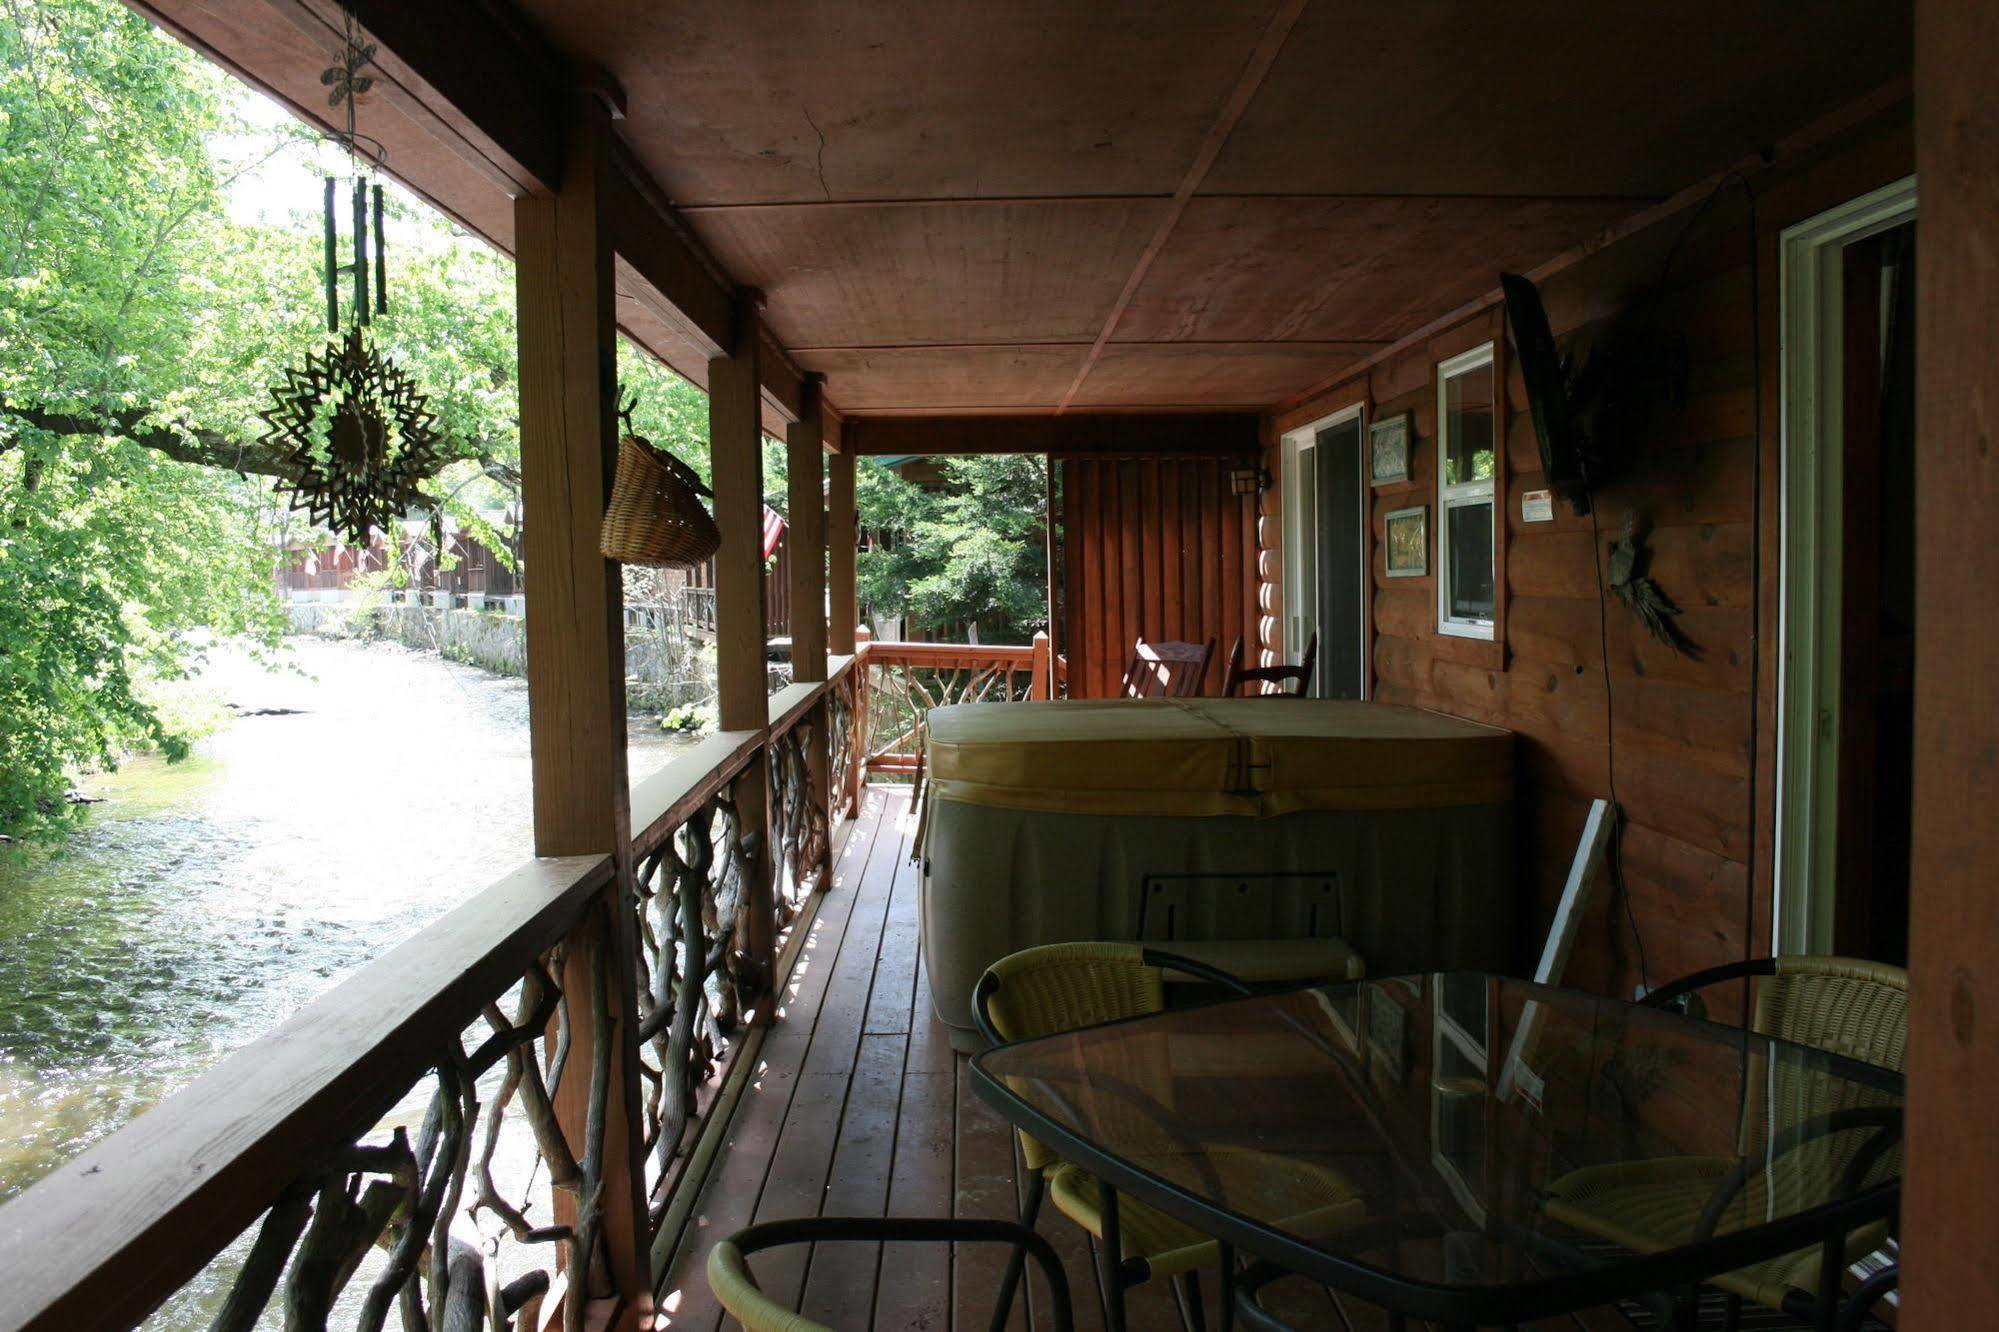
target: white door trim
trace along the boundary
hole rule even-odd
[[[1779,236],[1780,508],[1779,652],[1772,948],[1778,954],[1831,952],[1835,886],[1830,856],[1836,829],[1842,513],[1843,509],[1842,326],[1844,304],[1842,252],[1846,245],[1916,218],[1916,181],[1912,175],[1785,229]]]
[[[1371,698],[1372,658],[1365,609],[1371,602],[1371,486],[1368,471],[1369,450],[1366,435],[1365,402],[1361,401],[1282,434],[1280,450],[1284,489],[1283,508],[1285,527],[1283,556],[1284,636],[1287,663],[1296,665],[1305,645],[1293,635],[1296,580],[1293,557],[1301,538],[1311,543],[1317,573],[1322,577],[1325,571],[1318,559],[1316,510],[1308,524],[1300,521],[1305,498],[1294,492],[1295,457],[1306,446],[1315,447],[1319,433],[1350,421],[1357,422],[1361,432],[1359,502],[1360,510],[1358,572],[1362,611],[1360,641],[1361,698]],[[1315,692],[1322,688],[1323,668],[1312,685]]]

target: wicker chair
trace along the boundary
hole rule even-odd
[[[982,1034],[996,1045],[1162,1011],[1168,971],[1208,982],[1239,995],[1250,991],[1241,981],[1202,962],[1124,942],[1083,942],[1037,946],[1003,958],[985,972],[974,991],[974,1018]],[[1033,1227],[1045,1194],[1103,1250],[1106,1321],[1114,1329],[1124,1328],[1124,1290],[1158,1276],[1171,1277],[1183,1324],[1198,1331],[1205,1323],[1198,1268],[1227,1266],[1233,1259],[1219,1242],[1135,1199],[1119,1197],[1094,1175],[1062,1159],[1022,1132],[1017,1136],[1028,1185],[1020,1223]],[[1345,1178],[1331,1169],[1285,1161],[1299,1207],[1291,1222],[1300,1230],[1334,1230],[1365,1217],[1365,1205]],[[1209,1148],[1206,1155],[1225,1189],[1237,1173],[1246,1181],[1269,1178],[1268,1156],[1247,1149]],[[1003,1328],[1020,1272],[1021,1253],[1009,1265],[992,1328]],[[1130,1081],[1141,1089],[1157,1069],[1134,1069]],[[1230,1299],[1225,1278],[1222,1299]]]
[[[751,1253],[788,1244],[842,1242],[899,1242],[1004,1243],[1034,1258],[1049,1286],[1055,1332],[1072,1332],[1072,1308],[1066,1276],[1055,1252],[1046,1240],[1024,1227],[1007,1221],[952,1218],[819,1217],[782,1220],[753,1226],[724,1238],[710,1252],[706,1269],[710,1286],[723,1308],[751,1332],[835,1332],[775,1302],[757,1286],[746,1260]]]
[[[1810,1046],[1900,1073],[1906,1030],[1907,971],[1896,966],[1840,957],[1785,956],[1715,967],[1654,991],[1644,1001],[1651,1006],[1667,1008],[1705,987],[1729,981],[1755,980],[1751,1027],[1760,1034]],[[1769,1181],[1765,1172],[1740,1170],[1741,1160],[1716,1157],[1687,1157],[1583,1168],[1554,1183],[1545,1209],[1550,1217],[1583,1232],[1642,1253],[1683,1242],[1726,1207],[1752,1214],[1769,1202],[1784,1208],[1805,1200],[1766,1197]],[[1809,1320],[1820,1302],[1821,1252],[1814,1247],[1712,1279],[1727,1297],[1727,1327],[1736,1328],[1744,1299]],[[1780,1172],[1777,1187],[1802,1187],[1807,1179],[1828,1181],[1850,1165],[1872,1135],[1855,1130],[1799,1135],[1792,1151],[1811,1153],[1810,1170]],[[1893,1112],[1868,1104],[1866,1093],[1855,1088],[1838,1106],[1814,1102],[1815,1111],[1844,1112],[1866,1130],[1891,1125]],[[1784,1104],[1786,1087],[1752,1075],[1745,1124],[1761,1118],[1758,1107]],[[1878,1249],[1888,1231],[1885,1223],[1856,1232],[1847,1240],[1847,1263]],[[1890,1282],[1864,1292],[1867,1303],[1879,1298]],[[1864,1308],[1852,1307],[1846,1316],[1855,1327]],[[1891,1165],[1900,1157],[1898,1144],[1883,1155]],[[1798,1070],[1787,1075],[1794,1082],[1812,1076]]]

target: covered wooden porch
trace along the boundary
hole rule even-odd
[[[778,1025],[759,1049],[755,1068],[739,1070],[733,1110],[704,1131],[715,1143],[705,1178],[687,1183],[684,1221],[661,1279],[659,1305],[665,1327],[703,1332],[731,1325],[708,1289],[705,1261],[714,1241],[754,1223],[798,1216],[963,1216],[1012,1219],[1020,1207],[1021,1174],[1011,1128],[968,1086],[965,1064],[934,1012],[918,944],[918,866],[911,856],[916,817],[908,784],[869,784],[835,844],[832,887],[802,922],[803,940],[783,989]],[[759,1280],[775,1296],[829,1327],[987,1329],[1004,1255],[978,1246],[853,1244],[821,1247],[759,1264]],[[1373,1332],[1388,1325],[1381,1310],[1299,1280],[1273,1288],[1265,1304],[1296,1327]],[[1038,1224],[1073,1275],[1078,1328],[1102,1328],[1098,1274],[1081,1231],[1051,1211]],[[1168,1283],[1154,1280],[1128,1292],[1128,1316],[1134,1328],[1177,1327],[1179,1318]],[[1622,1313],[1608,1310],[1533,1325],[1551,1332],[1630,1328]],[[1049,1327],[1044,1292],[1037,1284],[1008,1327]]]
[[[757,5],[351,0],[381,75],[362,122],[404,181],[516,260],[536,857],[0,1211],[1,1329],[129,1329],[168,1300],[190,1300],[220,1328],[402,1315],[411,1326],[719,1327],[700,1264],[715,1238],[759,1219],[827,1213],[1007,1216],[1019,1198],[1011,1143],[928,1016],[906,786],[923,708],[897,680],[941,669],[1000,699],[1112,690],[1117,656],[1135,635],[1242,638],[1261,661],[1286,657],[1287,577],[1285,523],[1283,437],[1356,408],[1407,413],[1409,448],[1439,453],[1443,368],[1485,352],[1492,549],[1485,636],[1452,632],[1431,584],[1391,584],[1384,551],[1395,491],[1367,495],[1351,664],[1358,694],[1475,715],[1524,736],[1518,828],[1536,936],[1588,800],[1605,791],[1646,812],[1627,903],[1676,971],[1771,944],[1779,538],[1784,529],[1774,259],[1782,230],[1885,180],[1921,175],[1920,583],[1905,1313],[1911,1327],[1975,1326],[1995,1304],[1999,1145],[1963,1132],[1996,1088],[1993,858],[1992,543],[1999,485],[1989,453],[1998,303],[1999,107],[1989,78],[1999,19],[1939,0],[1904,6],[1696,3],[1657,15],[1556,5],[1169,4],[1128,9],[832,3],[789,16]],[[1685,436],[1647,484],[1678,525],[1661,549],[1708,650],[1672,657],[1597,618],[1599,536],[1568,520],[1512,540],[1538,472],[1494,278],[1504,268],[1548,279],[1561,333],[1592,330],[1739,184],[1766,211],[1693,243],[1683,311],[1705,341]],[[870,455],[1041,452],[1064,466],[1066,561],[1050,642],[975,651],[872,643],[856,631],[855,470]],[[620,574],[596,545],[615,454],[615,339],[621,330],[710,394],[719,733],[637,784],[626,769]],[[854,1248],[761,1268],[808,1313],[840,1326],[974,1328],[998,1282],[998,1255]],[[343,8],[320,0],[132,0],[135,7],[310,119],[326,117],[320,73],[342,49]],[[793,685],[770,694],[761,523],[763,437],[788,450]],[[1301,1326],[1367,1328],[1379,1315],[1311,1288],[1282,1292]],[[1577,973],[1608,994],[1648,977],[1600,927]],[[1135,1326],[1172,1324],[1158,1283],[1133,1293]],[[1043,1221],[1077,1278],[1090,1271],[1075,1227]],[[1426,464],[1394,484],[1446,498]]]

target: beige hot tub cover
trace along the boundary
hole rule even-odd
[[[1016,810],[1117,815],[1270,817],[1300,811],[1411,809],[1499,802],[1511,798],[1511,732],[1419,708],[1366,701],[1246,699],[1076,700],[994,706],[980,703],[936,708],[929,713],[927,754],[932,799]]]

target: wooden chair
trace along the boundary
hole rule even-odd
[[[1212,637],[1203,644],[1168,641],[1152,643],[1140,638],[1123,680],[1122,695],[1128,698],[1176,698],[1198,696],[1217,643]]]
[[[1272,691],[1252,690],[1249,697],[1308,697],[1315,663],[1318,634],[1314,632],[1309,639],[1300,664],[1296,666],[1244,667],[1244,644],[1240,636],[1235,640],[1228,660],[1223,697],[1236,697],[1238,686],[1246,684],[1271,684],[1278,687]],[[1296,688],[1286,689],[1294,681]]]

